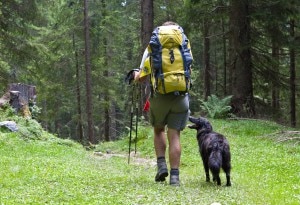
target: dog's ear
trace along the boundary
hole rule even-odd
[[[208,120],[205,124],[205,126],[206,130],[210,132],[213,131],[212,125],[211,125],[209,121]]]
[[[211,123],[205,118],[204,117],[200,117],[198,120],[200,125],[202,126],[207,130],[205,131],[211,132],[213,130],[212,127]]]

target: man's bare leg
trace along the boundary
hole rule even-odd
[[[165,181],[165,179],[168,175],[168,171],[165,158],[166,146],[166,142],[165,131],[164,127],[155,127],[154,130],[154,142],[155,150],[157,158],[157,167],[158,169],[157,174],[155,177],[155,181]]]
[[[173,185],[178,186],[180,185],[179,178],[179,171],[181,152],[180,135],[180,131],[174,129],[170,129],[169,127],[167,134],[169,143],[169,158],[171,170],[170,173],[170,184]]]

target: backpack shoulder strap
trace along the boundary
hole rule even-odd
[[[155,77],[156,77],[161,74],[162,70],[162,55],[161,57],[162,50],[162,46],[159,39],[159,33],[160,27],[156,27],[152,33],[150,40],[149,45],[151,52],[150,51],[151,62],[151,66],[154,68],[156,68],[156,70],[151,70],[156,73],[154,73]]]

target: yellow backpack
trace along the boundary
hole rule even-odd
[[[173,25],[169,26],[161,26],[156,28],[153,32],[150,41],[149,45],[148,50],[150,54],[150,58],[152,71],[152,80],[153,91],[162,94],[172,93],[177,94],[183,94],[188,92],[191,86],[191,72],[190,68],[193,60],[191,51],[189,41],[180,26]]]

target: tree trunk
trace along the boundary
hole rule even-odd
[[[113,99],[110,95],[110,88],[109,88],[104,91],[105,106],[104,110],[105,116],[104,135],[105,141],[110,141],[115,140],[117,139],[116,116],[116,108],[115,103]],[[112,43],[111,41],[112,31],[108,31],[108,33],[104,37],[104,41],[103,43],[105,51],[106,56],[104,59],[104,66],[106,69],[104,73],[104,77],[108,79],[113,75],[110,69],[112,67],[111,62],[113,62],[112,55],[113,52],[111,47]],[[103,19],[106,19],[107,12],[105,11],[107,10],[106,6],[106,2],[107,1],[103,0],[100,2],[102,3]],[[105,20],[104,23],[104,27],[108,26]]]
[[[106,104],[105,102],[104,115],[105,119],[104,126],[104,140],[107,141],[111,141],[110,134],[110,111],[109,98],[108,93],[104,93],[105,97],[104,97]],[[107,72],[106,70],[104,76],[108,76]]]
[[[278,40],[276,34],[279,33],[279,30],[277,25],[273,25],[270,29],[270,31],[272,38],[272,58],[274,63],[273,64],[273,73],[277,74],[276,75],[272,75],[270,80],[271,84],[272,93],[272,107],[275,109],[273,110],[278,110],[279,108],[279,82],[278,75],[277,75],[279,72],[279,47]]]
[[[76,74],[76,86],[77,104],[77,109],[78,115],[77,122],[77,126],[79,138],[79,140],[82,144],[83,142],[83,129],[82,118],[81,101],[81,97],[80,80],[80,70],[78,62],[78,53],[76,47],[75,40],[75,36],[73,32],[73,42],[74,56],[75,60]]]
[[[88,140],[91,144],[95,142],[94,137],[94,129],[92,111],[92,86],[91,71],[90,52],[90,48],[89,41],[90,43],[89,31],[89,27],[88,8],[88,0],[84,0],[84,25],[85,45],[85,58],[86,78],[86,86],[87,106],[87,112],[88,132]]]
[[[255,115],[255,110],[253,94],[252,73],[251,57],[250,46],[250,27],[249,8],[249,4],[248,0],[243,1],[237,0],[230,0],[231,7],[230,18],[230,36],[232,39],[232,51],[231,49],[233,59],[231,59],[232,70],[233,80],[233,85],[232,89],[233,93],[232,106],[235,113],[239,115],[244,115],[251,116]]]
[[[290,22],[290,35],[292,40],[290,48],[290,111],[290,116],[291,126],[294,127],[296,126],[296,83],[295,81],[296,77],[295,58],[296,55],[294,46],[295,30],[295,22],[296,21],[292,20]]]
[[[212,95],[211,94],[211,92],[210,83],[211,79],[210,74],[211,76],[210,61],[210,46],[209,31],[210,23],[208,19],[206,17],[204,20],[203,32],[204,38],[204,52],[203,50],[204,56],[204,99],[207,100],[208,96]]]
[[[154,24],[153,21],[154,17],[153,8],[153,1],[151,0],[142,0],[141,3],[141,12],[142,16],[141,21],[141,35],[142,49],[142,53],[146,47],[147,47],[150,40],[151,35],[154,28]]]
[[[223,93],[225,97],[227,94],[227,55],[226,38],[225,31],[224,18],[222,18],[222,29],[223,37],[222,35],[223,45],[223,67],[224,65],[223,71],[224,69],[223,74],[224,72],[223,77]]]
[[[151,37],[152,32],[154,28],[154,24],[153,22],[154,16],[153,5],[153,1],[151,0],[142,0],[141,3],[141,12],[142,16],[141,21],[141,39],[142,47],[141,56],[148,45]],[[150,89],[150,83],[149,78],[145,83],[138,87],[140,95],[139,110],[143,110],[143,106],[147,100],[149,96],[151,90]],[[148,120],[148,115],[146,112],[142,112],[143,116],[144,116],[145,120]]]

